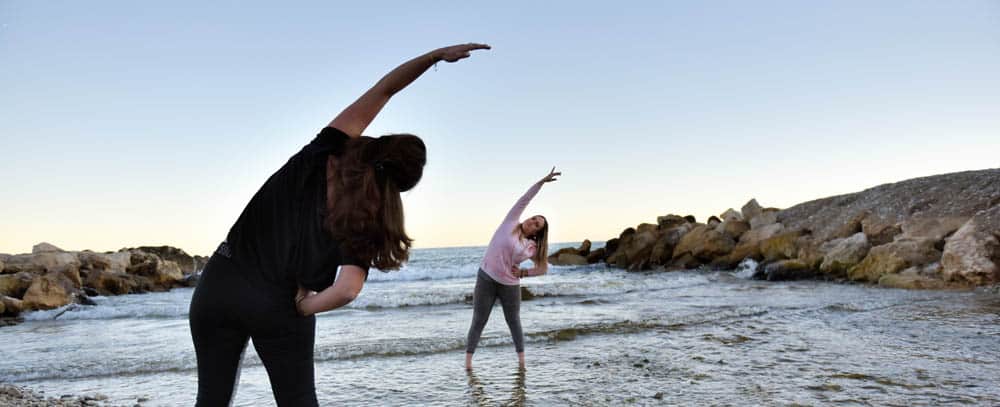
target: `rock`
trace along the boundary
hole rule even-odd
[[[772,262],[787,259],[793,259],[797,257],[798,253],[798,246],[797,241],[802,232],[799,231],[783,232],[760,242],[760,252],[766,262]]]
[[[762,208],[755,199],[751,199],[741,208],[741,212],[743,219],[748,222],[758,215],[762,212]]]
[[[719,218],[715,216],[710,216],[706,223],[709,226],[713,226],[713,227],[718,225],[722,222]]]
[[[823,255],[823,259],[819,268],[822,273],[837,277],[841,277],[846,276],[847,271],[862,261],[868,253],[871,247],[865,234],[860,231],[849,237],[837,239],[821,244],[819,250]]]
[[[594,250],[593,250],[587,255],[586,259],[588,264],[592,264],[597,263],[603,261],[606,257],[606,248],[599,248]]]
[[[36,310],[53,309],[68,304],[72,301],[75,291],[71,283],[62,273],[53,271],[41,276],[36,277],[26,292],[23,298],[23,305],[25,309]]]
[[[821,265],[824,259],[824,255],[820,248],[820,244],[814,241],[810,235],[799,236],[797,241],[798,249],[797,259],[803,262],[813,269],[817,270],[821,270]]]
[[[549,259],[549,263],[555,265],[584,265],[588,264],[587,258],[577,254],[573,253],[560,253],[554,260],[550,255]]]
[[[589,254],[592,243],[588,240],[584,240],[579,248],[572,248],[572,247],[560,249],[548,257],[550,263],[557,261],[561,254],[570,254],[585,257]]]
[[[19,299],[6,296],[0,296],[0,300],[3,304],[5,309],[4,314],[10,316],[16,316],[20,314],[23,310],[23,301]]]
[[[941,248],[943,248],[944,239],[952,235],[972,217],[967,216],[947,216],[935,218],[920,218],[908,219],[901,224],[902,236],[914,238],[926,238],[942,244]]]
[[[816,277],[816,271],[803,261],[796,259],[791,259],[787,260],[782,260],[767,264],[763,268],[763,273],[754,277],[771,281],[782,281],[808,279]]]
[[[777,223],[778,219],[778,211],[771,208],[769,208],[762,211],[752,219],[749,222],[751,229],[757,229],[773,224]]]
[[[49,243],[42,242],[33,246],[32,250],[32,254],[35,254],[49,252],[64,252],[64,250],[57,247]]]
[[[725,220],[715,228],[716,230],[721,233],[725,234],[738,241],[744,233],[750,230],[750,226],[748,222],[740,220]]]
[[[158,265],[155,276],[149,276],[153,278],[154,283],[161,285],[166,289],[169,289],[174,284],[184,280],[184,275],[181,271],[179,266],[174,261],[161,261]]]
[[[715,259],[712,263],[713,267],[730,268],[734,267],[744,260],[749,258],[758,261],[762,260],[760,249],[761,242],[776,235],[783,230],[783,226],[779,222],[753,230],[749,230],[742,234],[732,251],[725,257]]]
[[[650,262],[655,265],[668,265],[673,256],[673,252],[676,246],[680,241],[682,237],[695,227],[693,224],[686,222],[665,230],[664,230],[654,245],[650,255]]]
[[[672,258],[677,259],[682,258],[685,254],[689,254],[696,259],[707,263],[718,257],[729,254],[734,248],[736,244],[732,238],[715,230],[707,225],[700,225],[683,235],[674,250]]]
[[[15,274],[8,274],[0,275],[0,295],[2,295],[17,298],[22,298],[34,279],[34,276],[30,273],[24,272],[20,272]]]
[[[655,242],[650,255],[650,263],[653,265],[661,265],[668,264],[671,259],[674,246],[670,244],[665,233]]]
[[[880,277],[877,285],[888,288],[911,289],[941,289],[948,288],[947,284],[943,279],[938,278],[909,274],[903,273],[898,274],[887,274]]]
[[[657,217],[657,223],[660,229],[667,229],[672,228],[676,226],[688,223],[688,220],[681,216],[672,214]]]
[[[632,270],[645,270],[651,268],[650,257],[653,247],[660,236],[659,230],[655,228],[643,228],[641,224],[640,227],[630,241],[628,246],[621,246],[619,250],[624,251],[627,261],[627,269]]]
[[[85,280],[84,285],[95,290],[101,295],[118,295],[127,294],[133,291],[138,284],[131,276],[125,273],[98,269],[89,271]]]
[[[723,212],[720,216],[723,222],[729,222],[744,221],[744,217],[741,213],[734,210],[734,209],[730,208]]]
[[[671,269],[690,269],[695,268],[701,265],[701,262],[697,259],[690,253],[684,253],[679,257],[675,257],[671,259],[670,266]]]
[[[182,273],[185,274],[190,274],[196,270],[196,263],[194,258],[181,249],[169,246],[144,246],[136,248],[147,253],[155,254],[161,259],[167,261],[174,261],[179,266]]]
[[[636,233],[638,234],[646,232],[655,232],[660,229],[658,225],[656,225],[648,223],[642,223],[636,227]]]
[[[862,225],[862,231],[866,236],[872,246],[879,246],[893,241],[897,235],[903,233],[899,225],[893,225],[877,224],[869,227],[863,220]]]
[[[692,215],[687,215],[683,218],[689,223],[697,223],[696,218]]]
[[[868,254],[860,263],[848,270],[848,279],[855,281],[862,281],[877,283],[883,275],[896,273],[912,266],[920,266],[941,260],[941,252],[934,247],[934,242],[929,239],[922,240],[903,238],[887,244],[873,247]]]
[[[4,263],[2,259],[0,259],[0,274],[4,274]]]
[[[945,280],[979,286],[1000,282],[1000,203],[986,210],[980,211],[970,219],[947,240],[943,250],[942,263],[942,272]]]
[[[915,289],[941,289],[948,288],[948,285],[941,277],[940,271],[941,267],[940,263],[933,263],[929,265],[921,267],[911,267],[904,270],[897,274],[887,274],[882,276],[878,281],[878,285],[887,288]]]
[[[616,251],[618,247],[619,243],[619,238],[613,238],[608,240],[605,244],[605,259]]]

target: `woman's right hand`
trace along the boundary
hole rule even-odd
[[[561,172],[557,172],[555,171],[555,167],[553,167],[549,174],[540,180],[539,183],[543,183],[553,182],[557,180],[557,178],[555,177],[561,176]]]
[[[468,43],[466,44],[462,44],[441,48],[434,51],[434,55],[440,59],[450,63],[456,62],[461,59],[469,57],[471,51],[481,49],[492,49],[488,44]]]

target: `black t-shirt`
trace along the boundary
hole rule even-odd
[[[324,228],[327,197],[326,174],[327,156],[341,154],[349,137],[335,128],[326,127],[315,138],[269,178],[253,197],[229,232],[227,239],[233,260],[283,291],[293,289],[298,285],[314,291],[320,291],[332,285],[339,265],[355,265],[364,268],[367,277],[368,265],[360,264],[347,253],[341,253],[338,242]]]

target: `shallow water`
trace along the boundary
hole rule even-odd
[[[522,320],[527,337],[527,371],[518,371],[512,343],[498,306],[486,328],[471,376],[462,369],[465,336],[471,317],[470,297],[482,248],[417,250],[407,270],[391,274],[373,273],[361,296],[347,308],[319,316],[316,349],[317,388],[321,404],[416,405],[671,405],[1000,405],[1000,295],[980,293],[895,290],[820,282],[776,283],[746,280],[742,272],[712,272],[628,273],[599,266],[556,267],[546,276],[524,280],[525,287],[538,297],[522,304]],[[196,365],[186,320],[191,288],[165,293],[97,298],[98,306],[52,311],[29,314],[25,323],[0,329],[0,380],[46,391],[48,395],[103,393],[115,404],[192,405],[196,390]],[[235,406],[274,405],[266,375],[251,346],[247,351]]]

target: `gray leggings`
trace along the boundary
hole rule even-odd
[[[519,315],[521,293],[519,285],[511,286],[500,284],[494,280],[480,268],[478,274],[473,296],[473,308],[474,312],[472,322],[468,333],[466,353],[474,353],[479,341],[482,332],[487,322],[497,297],[500,299],[506,321],[514,341],[516,352],[524,352],[524,338]]]

